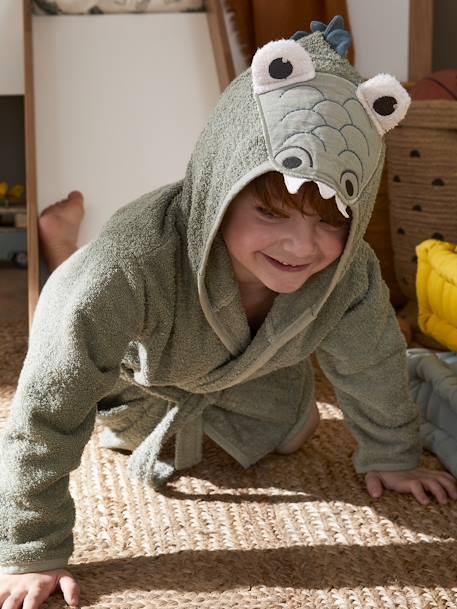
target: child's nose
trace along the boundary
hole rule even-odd
[[[284,249],[297,259],[304,260],[315,254],[317,247],[314,225],[311,218],[305,216],[304,218],[296,219],[290,223],[287,233],[285,236],[283,244]]]

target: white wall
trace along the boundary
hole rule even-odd
[[[0,95],[24,95],[23,45],[22,0],[0,0]]]
[[[380,72],[386,72],[395,76],[401,81],[408,81],[409,43],[409,0],[347,0],[349,14],[354,40],[354,45],[356,56],[356,68],[363,76],[368,78]]]
[[[39,211],[76,189],[82,191],[86,199],[86,215],[80,232],[80,246],[93,238],[115,210],[142,194],[182,178],[197,138],[220,94],[216,68],[205,13],[170,13],[163,14],[33,17],[34,43],[38,203]]]

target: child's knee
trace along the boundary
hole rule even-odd
[[[290,454],[297,451],[303,444],[306,441],[315,433],[320,421],[320,416],[316,404],[314,404],[309,417],[301,431],[300,431],[292,438],[279,445],[275,452],[282,454]]]

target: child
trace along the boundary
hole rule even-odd
[[[312,434],[319,420],[313,398],[313,371],[308,357],[314,352],[334,386],[348,424],[359,445],[353,461],[357,472],[366,474],[368,493],[378,499],[385,488],[411,493],[424,505],[430,491],[440,503],[457,498],[456,482],[449,473],[421,470],[418,410],[408,395],[405,348],[374,253],[362,239],[375,201],[384,158],[383,134],[402,120],[410,98],[394,78],[384,74],[364,82],[344,57],[349,42],[339,17],[327,25],[313,22],[311,35],[300,32],[291,39],[270,43],[257,52],[252,66],[227,88],[196,146],[184,179],[143,197],[115,213],[98,238],[76,252],[51,274],[38,303],[27,355],[0,450],[0,601],[10,609],[21,605],[36,609],[59,584],[68,603],[78,601],[78,584],[65,568],[72,551],[73,503],[68,491],[68,474],[79,465],[81,454],[93,431],[96,415],[104,425],[103,446],[131,451],[128,466],[131,477],[157,487],[165,483],[174,471],[199,463],[204,432],[246,468],[271,452],[290,453]],[[175,436],[174,462],[160,459],[163,442]]]

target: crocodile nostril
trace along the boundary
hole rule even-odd
[[[288,157],[282,161],[283,166],[289,169],[293,169],[299,167],[302,163],[302,162],[298,157],[290,156],[292,157]]]

